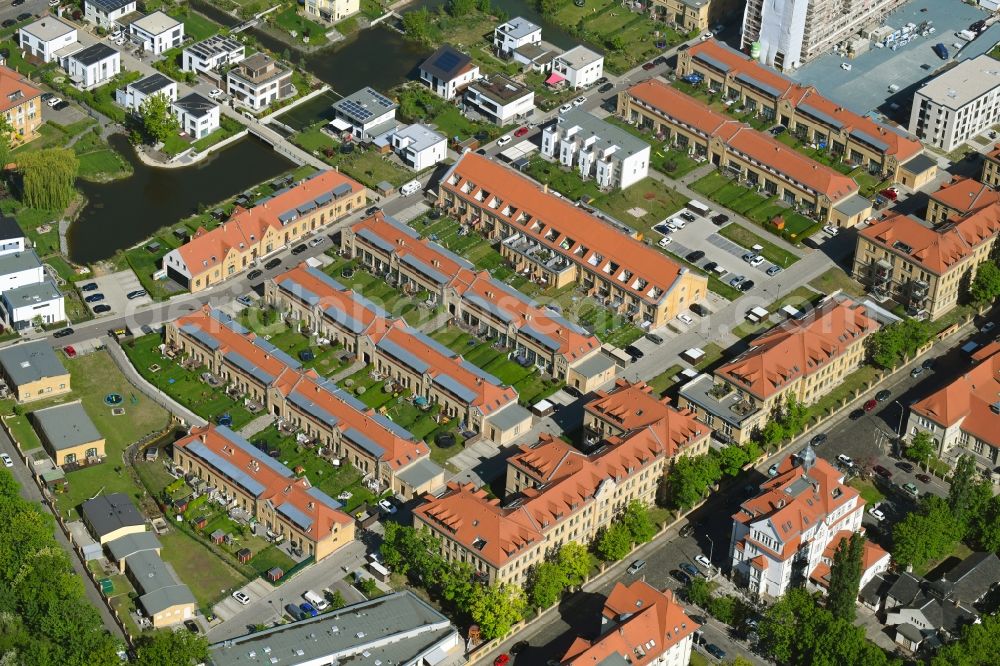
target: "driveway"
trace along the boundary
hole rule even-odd
[[[111,307],[111,311],[106,315],[118,315],[130,313],[141,307],[152,304],[152,300],[147,294],[129,301],[126,294],[143,289],[140,283],[132,270],[126,270],[87,280],[82,283],[97,283],[98,290],[86,292],[81,291],[81,296],[85,298],[94,294],[103,294],[105,299],[96,303],[87,303],[91,310],[98,304],[105,304]]]

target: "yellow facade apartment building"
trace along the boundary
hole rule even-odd
[[[39,128],[43,120],[42,116],[41,91],[35,87],[20,73],[0,65],[0,111],[11,126],[11,139],[14,145],[26,143],[37,137]]]

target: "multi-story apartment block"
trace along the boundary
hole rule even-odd
[[[987,54],[964,60],[923,85],[914,94],[908,130],[926,143],[944,151],[951,151],[970,139],[1000,122],[1000,66],[996,60]]]
[[[441,540],[443,557],[451,561],[467,561],[485,581],[524,584],[531,569],[568,542],[586,543],[591,540],[634,500],[651,506],[663,475],[676,457],[706,450],[710,430],[689,415],[660,404],[656,412],[670,411],[669,415],[648,424],[608,438],[588,456],[564,441],[543,433],[535,444],[521,446],[519,452],[507,460],[506,499],[503,504],[470,485],[451,483],[440,497],[429,496],[414,512],[414,526],[429,529]],[[621,384],[619,397],[626,399],[633,387]]]
[[[327,22],[335,22],[340,21],[353,15],[360,11],[360,0],[306,0],[304,7],[307,15],[314,17]]]
[[[743,502],[733,519],[730,549],[733,576],[759,597],[777,598],[791,587],[812,581],[818,585],[829,576],[828,549],[861,529],[865,502],[856,490],[845,483],[844,474],[822,459],[818,459],[810,446],[799,454],[790,456],[780,464],[777,475],[761,485],[759,494]],[[872,543],[865,559],[871,566],[861,573],[864,582],[888,566],[888,553]]]
[[[686,32],[708,30],[713,17],[720,18],[717,6],[727,4],[724,0],[653,0],[652,7],[653,15],[663,21],[674,24]]]
[[[443,483],[443,471],[429,459],[429,448],[391,420],[373,411],[348,393],[310,371],[303,370],[297,361],[263,339],[256,336],[219,311],[212,310],[195,313],[167,325],[165,340],[171,352],[183,355],[193,363],[203,365],[230,385],[321,445],[327,457],[349,463],[366,475],[378,480],[381,487],[408,498],[439,488]]]
[[[297,475],[290,469],[259,450],[238,434],[226,427],[211,425],[192,428],[189,435],[173,443],[173,464],[182,470],[186,476],[197,477],[214,489],[213,494],[230,506],[237,506],[251,515],[269,531],[286,537],[293,548],[300,548],[306,556],[313,556],[317,562],[354,540],[354,520],[339,509],[343,506],[312,485],[306,477]]]
[[[929,195],[927,212],[925,216],[927,222],[935,225],[944,223],[950,219],[962,218],[996,204],[1000,203],[1000,194],[993,187],[970,178],[954,176],[950,182],[941,185],[939,189]]]
[[[617,314],[656,329],[707,295],[707,278],[673,262],[666,255],[555,195],[526,177],[483,156],[470,152],[463,154],[442,180],[438,203],[463,223],[468,223],[492,239],[500,241],[500,252],[521,273],[549,286],[559,288],[578,282],[593,297]]]
[[[542,31],[539,26],[522,17],[517,16],[498,26],[494,29],[493,44],[496,53],[503,57],[510,58],[516,49],[530,44],[539,45],[542,39]]]
[[[930,434],[937,447],[936,457],[954,464],[961,455],[971,455],[983,470],[993,473],[1000,461],[1000,343],[994,342],[978,351],[973,357],[974,367],[956,378],[949,384],[922,400],[911,405],[906,430],[911,436],[921,431]]]
[[[609,383],[614,378],[615,368],[613,361],[601,352],[599,339],[552,310],[539,305],[526,296],[494,278],[486,271],[475,271],[472,264],[432,241],[420,238],[414,231],[380,212],[341,233],[342,248],[349,256],[359,258],[372,274],[384,276],[409,292],[427,292],[430,300],[445,307],[458,324],[511,349],[514,357],[564,381],[581,392],[589,392]]]
[[[602,614],[599,635],[595,638],[577,637],[559,662],[560,666],[588,666],[596,664],[640,664],[644,666],[685,666],[690,663],[695,634],[700,625],[691,619],[672,591],[668,589],[660,591],[642,580],[637,580],[628,585],[618,582],[606,598]]]
[[[907,0],[748,0],[744,12],[741,45],[744,50],[760,50],[760,61],[781,70],[795,69],[830,50],[836,45],[868,26],[881,24],[888,14],[904,4]]]
[[[801,404],[811,404],[840,384],[847,375],[860,367],[865,357],[865,341],[879,326],[868,316],[864,307],[845,298],[830,297],[801,317],[784,321],[751,341],[749,349],[717,369],[714,376],[702,375],[687,383],[679,390],[683,405],[697,413],[698,418],[729,439],[742,443],[759,430],[794,397]]]
[[[10,125],[12,143],[19,144],[33,140],[37,135],[37,131],[42,122],[41,97],[41,91],[30,84],[26,79],[16,72],[0,65],[0,110]]]
[[[892,298],[906,307],[914,314],[925,313],[933,320],[956,306],[962,285],[973,278],[979,265],[991,256],[1000,227],[1000,205],[994,204],[962,218],[952,219],[934,227],[912,216],[895,213],[873,223],[858,234],[852,273],[877,298]]]
[[[646,177],[648,173],[650,146],[632,134],[600,119],[581,109],[574,108],[560,115],[555,123],[548,126],[543,130],[541,150],[544,155],[556,159],[564,166],[575,168],[585,180],[593,178],[602,189],[626,188]]]
[[[916,190],[934,178],[937,163],[923,154],[921,144],[899,129],[880,124],[828,100],[811,87],[802,86],[715,40],[711,39],[678,53],[676,76],[700,75],[707,89],[763,117],[784,126],[802,141],[825,146],[830,153],[845,162],[865,167],[869,172],[882,175]]]
[[[322,172],[258,202],[250,209],[237,208],[229,220],[209,231],[200,228],[190,241],[164,256],[163,267],[169,276],[194,293],[241,273],[256,261],[333,224],[366,204],[365,186],[336,171]]]
[[[865,220],[871,213],[871,202],[858,195],[858,185],[853,179],[798,152],[765,133],[759,132],[748,125],[717,112],[662,81],[651,79],[620,93],[618,101],[618,114],[642,128],[650,129],[681,149],[706,158],[725,173],[768,194],[779,196],[785,203],[805,209],[817,219],[843,227],[853,226]]]
[[[262,53],[257,53],[245,59],[228,71],[226,76],[227,92],[232,95],[235,101],[255,111],[260,111],[268,107],[271,103],[285,99],[294,95],[296,91],[292,79],[292,70]]]

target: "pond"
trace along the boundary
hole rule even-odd
[[[209,206],[289,170],[296,165],[271,149],[269,145],[255,138],[246,138],[212,154],[197,164],[187,168],[167,169],[149,167],[139,160],[125,136],[117,135],[110,137],[111,146],[124,155],[134,169],[133,176],[106,183],[78,181],[77,188],[87,197],[87,204],[69,230],[70,259],[82,265],[103,260],[146,239],[157,230],[198,212],[199,206]]]

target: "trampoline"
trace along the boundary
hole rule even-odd
[[[105,396],[104,400],[107,405],[111,406],[120,405],[123,401],[123,396],[118,393],[110,393]]]
[[[217,425],[227,427],[232,426],[233,421],[232,417],[229,413],[225,413],[217,418]]]

